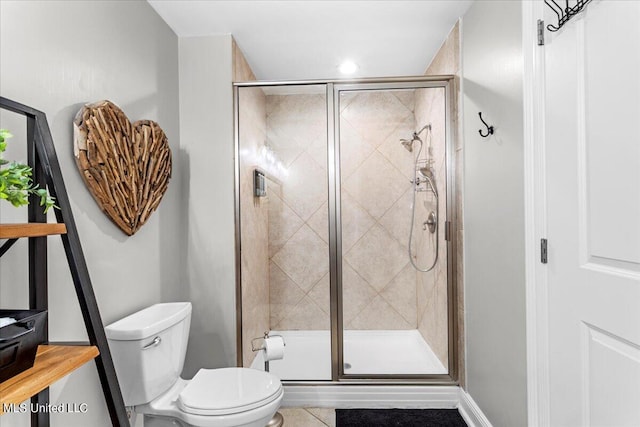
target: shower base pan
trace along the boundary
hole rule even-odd
[[[417,330],[345,330],[344,335],[344,352],[345,374],[364,375],[407,375],[446,374],[447,370]],[[286,343],[284,360],[270,361],[270,371],[283,380],[331,380],[331,352],[329,331],[273,331],[270,333],[282,335]],[[258,352],[251,366],[255,369],[264,369],[263,352]]]

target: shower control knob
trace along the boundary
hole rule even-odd
[[[423,223],[423,230],[429,229],[430,233],[435,233],[437,224],[437,218],[436,213],[432,211],[429,215],[427,220]]]

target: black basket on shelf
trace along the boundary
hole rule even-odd
[[[10,310],[0,309],[0,319],[9,319],[16,320],[4,326],[0,327],[0,383],[32,367],[34,363],[38,345],[45,341],[45,324],[47,316],[47,310]]]

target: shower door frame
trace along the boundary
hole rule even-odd
[[[331,369],[331,380],[284,380],[285,385],[333,385],[337,384],[398,385],[459,385],[458,359],[458,338],[459,333],[458,314],[458,282],[456,265],[457,227],[455,191],[460,183],[455,182],[455,139],[459,137],[452,125],[455,109],[454,76],[450,75],[390,78],[377,78],[333,80],[273,81],[261,81],[239,82],[233,84],[234,109],[235,201],[236,265],[236,319],[237,341],[237,365],[242,366],[243,343],[242,336],[242,298],[241,255],[239,126],[239,89],[245,87],[304,86],[322,85],[326,87],[327,125],[327,161],[329,229]],[[343,91],[420,89],[424,88],[443,88],[445,96],[445,136],[446,200],[445,239],[447,251],[448,374],[375,374],[357,375],[344,373],[344,364],[342,303],[341,198],[340,169],[340,120],[339,95]]]

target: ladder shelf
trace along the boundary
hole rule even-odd
[[[30,196],[28,210],[28,222],[23,224],[0,224],[0,239],[6,240],[0,248],[0,257],[20,238],[28,238],[29,268],[29,308],[48,310],[47,244],[47,236],[60,235],[89,340],[89,346],[53,345],[39,345],[34,367],[5,381],[0,384],[0,403],[19,403],[31,397],[31,404],[37,406],[48,405],[49,399],[48,386],[89,361],[94,359],[112,425],[120,427],[129,426],[129,422],[88,270],[46,116],[43,112],[0,96],[0,108],[22,115],[26,118],[27,130],[27,149],[28,163],[32,170],[33,183],[41,188],[46,187],[58,206],[54,210],[57,223],[48,223],[37,196]],[[31,427],[49,427],[49,412],[31,412]],[[44,331],[46,341],[49,335]]]

